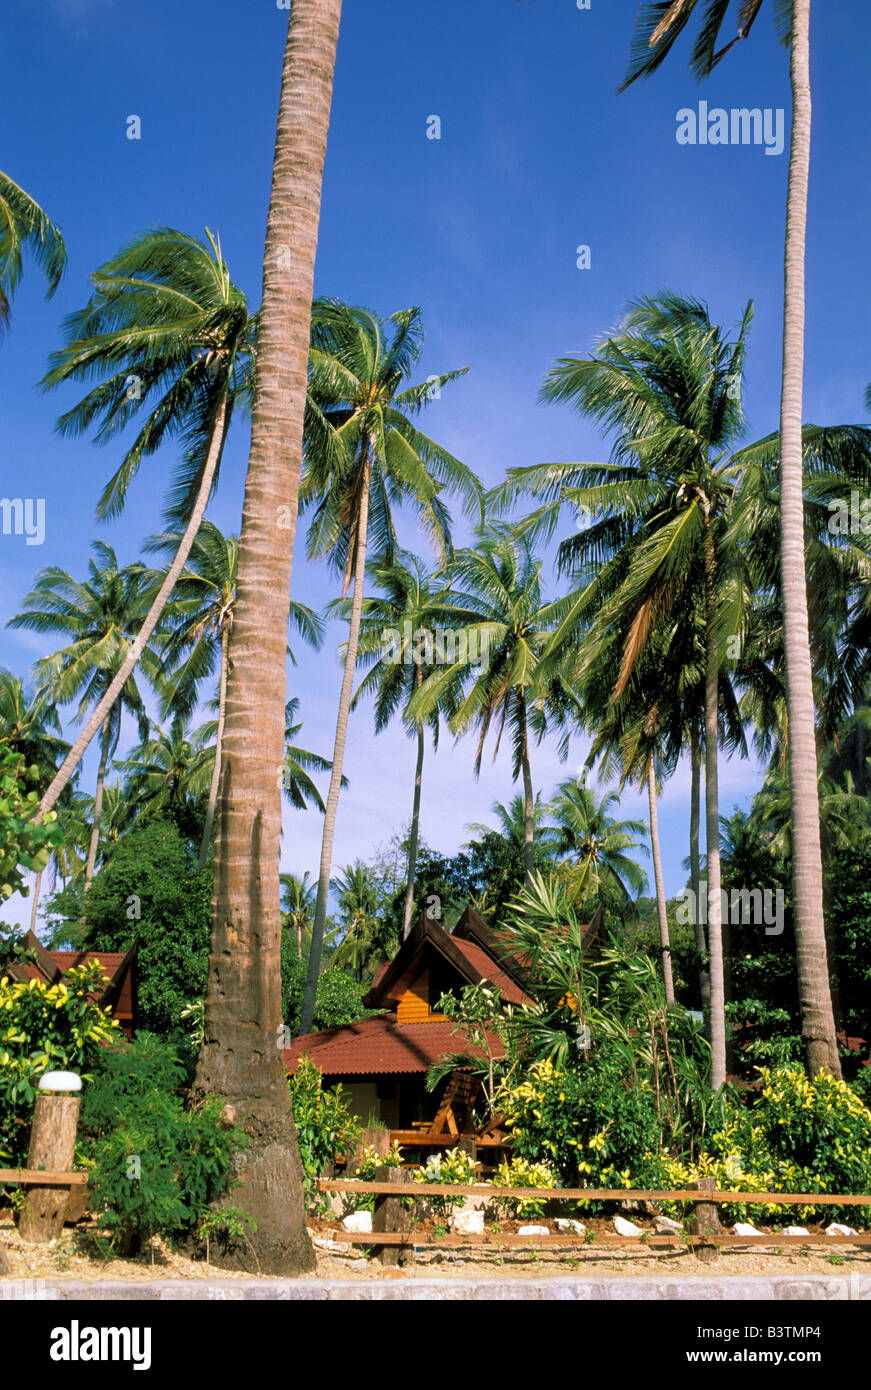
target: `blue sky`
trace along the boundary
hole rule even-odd
[[[556,356],[586,352],[630,297],[666,286],[705,298],[718,321],[733,324],[751,297],[755,302],[745,395],[749,439],[776,428],[779,391],[783,229],[788,155],[767,156],[761,147],[678,146],[675,113],[686,105],[782,107],[789,113],[788,63],[765,15],[702,89],[688,76],[686,37],[657,76],[618,97],[637,0],[592,0],[588,11],[571,0],[346,0],[325,179],[316,289],[388,313],[418,303],[429,331],[420,376],[464,365],[472,370],[430,407],[425,428],[494,485],[512,465],[607,456],[607,441],[570,409],[536,404],[539,382]],[[55,418],[76,396],[36,390],[64,315],[85,302],[88,273],[146,226],[164,223],[194,233],[218,229],[233,278],[257,305],[286,15],[272,0],[150,0],[146,8],[112,0],[6,0],[3,85],[0,91],[0,166],[39,199],[63,228],[72,264],[59,293],[46,304],[37,272],[28,265],[0,353],[0,452],[3,494],[46,498],[46,542],[29,548],[22,537],[0,536],[0,663],[21,674],[51,643],[5,628],[39,568],[54,563],[82,576],[95,535],[113,543],[123,563],[136,558],[143,537],[156,530],[174,460],[171,449],[143,469],[119,522],[95,524],[94,504],[119,454],[53,433]],[[864,420],[863,393],[871,374],[871,328],[861,295],[868,283],[866,245],[871,193],[856,153],[865,140],[871,10],[816,5],[813,23],[814,132],[809,223],[806,418],[822,424]],[[346,765],[351,787],[340,805],[335,865],[368,855],[408,821],[414,748],[397,727],[375,738],[369,711],[362,707],[352,722]],[[506,753],[471,780],[472,743],[446,739],[425,770],[422,834],[433,847],[452,853],[466,838],[464,827],[513,793]],[[330,755],[340,676],[337,625],[320,656],[301,649],[289,692],[300,696],[304,745]],[[663,793],[661,813],[667,892],[683,886],[688,822],[688,770],[681,767]],[[248,440],[244,422],[236,421],[211,516],[225,531],[238,531]],[[285,812],[283,868],[317,871],[321,822],[317,814]],[[327,572],[306,562],[299,544],[293,576],[293,595],[319,607],[334,594]],[[745,802],[759,782],[754,764],[722,760],[721,809]],[[584,759],[580,741],[563,769],[550,743],[534,752],[534,781],[545,794]],[[402,534],[413,549],[425,544],[410,517]],[[141,117],[142,140],[127,140],[127,117]],[[624,813],[647,815],[641,800],[627,795]],[[577,247],[590,246],[591,269],[577,268]],[[442,139],[427,139],[427,120],[437,114]]]

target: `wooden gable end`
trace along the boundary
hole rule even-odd
[[[396,1006],[397,1018],[400,1023],[443,1020],[446,1015],[435,1011],[434,1007],[441,995],[450,990],[458,991],[468,980],[436,949],[428,942],[419,954],[413,968],[399,984]]]
[[[397,1002],[397,1020],[402,1023],[425,1021],[430,1018],[429,999],[429,971],[424,969],[417,976],[408,986]]]

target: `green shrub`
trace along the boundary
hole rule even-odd
[[[325,1194],[317,1194],[316,1181],[335,1160],[344,1161],[354,1152],[361,1130],[356,1118],[349,1109],[341,1086],[324,1090],[322,1074],[313,1061],[305,1054],[293,1075],[288,1078],[303,1170],[306,1201],[325,1210],[329,1203]]]
[[[378,1167],[403,1168],[402,1151],[398,1143],[394,1143],[389,1149],[386,1155],[379,1157],[372,1146],[364,1147],[354,1175],[355,1180],[374,1183]],[[345,1212],[363,1210],[374,1211],[375,1195],[371,1193],[358,1195],[353,1193],[345,1193]],[[401,1198],[401,1203],[410,1205],[412,1199]]]
[[[152,1092],[171,1094],[180,1090],[186,1080],[186,1068],[176,1049],[151,1034],[142,1032],[131,1042],[119,1040],[119,1044],[102,1050],[91,1083],[83,1089],[79,1128],[86,1154],[93,1150],[93,1141],[115,1128],[119,1121],[147,1101]]]
[[[519,1155],[514,1155],[508,1160],[503,1160],[496,1169],[492,1179],[494,1187],[554,1188],[557,1184],[553,1170],[544,1162],[533,1163]],[[510,1218],[521,1219],[540,1217],[543,1213],[546,1199],[532,1200],[496,1196],[492,1204],[498,1212]]]
[[[523,1081],[502,1087],[496,1101],[512,1136],[513,1153],[533,1163],[544,1162],[558,1173],[562,1186],[639,1187],[660,1185],[659,1126],[655,1096],[645,1080],[632,1087],[617,1057],[610,1054],[606,1045],[591,1053],[589,1062],[575,1070],[560,1071],[548,1059],[531,1064]]]
[[[224,1126],[219,1120],[223,1102],[215,1096],[196,1108],[186,1109],[180,1087],[185,1083],[185,1067],[175,1048],[146,1033],[134,1041],[104,1051],[92,1084],[84,1091],[80,1125],[82,1154],[92,1166],[89,1184],[100,1223],[110,1231],[113,1245],[126,1254],[157,1232],[171,1237],[193,1229],[203,1220],[210,1203],[227,1189],[234,1152],[246,1142],[241,1130]]]
[[[871,1064],[861,1067],[851,1085],[852,1089],[866,1107],[871,1109]]]
[[[369,986],[356,981],[336,966],[328,966],[318,977],[313,1023],[313,1030],[321,1030],[340,1026],[379,1013],[363,1006],[362,999]],[[290,930],[284,929],[281,938],[281,973],[283,1021],[294,1037],[298,1034],[302,1002],[306,979],[306,965],[299,957],[296,938]]]
[[[114,1246],[122,1253],[130,1253],[155,1232],[171,1237],[193,1229],[206,1214],[209,1204],[227,1188],[234,1153],[246,1141],[240,1130],[224,1126],[220,1120],[222,1101],[215,1096],[196,1109],[184,1110],[181,1097],[154,1089],[124,1100],[115,1126],[95,1140],[89,1185],[100,1224],[110,1232]]]
[[[413,1170],[413,1181],[431,1184],[446,1184],[469,1185],[477,1182],[477,1165],[471,1155],[455,1147],[442,1153],[431,1154],[426,1164]],[[434,1196],[427,1199],[436,1215],[447,1216],[456,1202],[450,1197]]]
[[[711,1136],[709,1151],[716,1161],[730,1158],[745,1171],[765,1178],[764,1186],[755,1190],[863,1194],[871,1193],[871,1112],[851,1086],[824,1071],[811,1081],[799,1065],[775,1069],[759,1068],[763,1088],[748,1106],[735,1107],[725,1125]],[[796,1211],[801,1219],[847,1220],[852,1225],[871,1225],[871,1210],[862,1207],[836,1208],[805,1208]]]
[[[0,979],[0,1160],[3,1166],[22,1166],[25,1158],[33,1106],[39,1079],[46,1071],[67,1070],[79,1073],[87,1083],[104,1043],[120,1035],[117,1023],[94,1003],[91,996],[107,982],[98,962],[91,962],[67,972],[62,981],[53,985],[41,981],[15,982],[7,978]]]

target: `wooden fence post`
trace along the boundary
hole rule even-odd
[[[475,1134],[462,1134],[459,1138],[457,1145],[458,1150],[468,1154],[471,1158],[473,1162],[477,1162],[477,1146]]]
[[[72,1170],[80,1100],[78,1094],[59,1094],[44,1090],[36,1095],[27,1162],[28,1170],[55,1170],[64,1172]],[[28,1187],[19,1222],[19,1233],[24,1241],[33,1243],[50,1240],[60,1234],[70,1200],[70,1189],[56,1186],[44,1187],[35,1184]]]
[[[414,1217],[413,1208],[402,1207],[402,1199],[398,1196],[387,1194],[376,1194],[373,1218],[373,1236],[378,1232],[407,1232],[412,1229]],[[385,1245],[380,1247],[378,1255],[381,1264],[385,1266],[405,1265],[408,1253],[407,1248],[399,1245]],[[380,1166],[376,1169],[375,1182],[407,1183],[412,1178],[408,1171],[392,1167]],[[378,1249],[378,1241],[373,1238],[373,1244]]]
[[[354,1177],[358,1170],[361,1162],[364,1149],[369,1148],[373,1149],[377,1158],[384,1159],[389,1151],[390,1135],[389,1130],[380,1128],[369,1128],[361,1130],[356,1149],[349,1159],[346,1170],[346,1176],[350,1178]]]
[[[717,1205],[709,1201],[699,1201],[694,1204],[694,1214],[691,1220],[692,1233],[701,1237],[720,1234],[721,1230]],[[701,1243],[695,1247],[695,1256],[704,1263],[718,1259],[719,1249],[716,1245]],[[687,1189],[702,1192],[711,1192],[717,1189],[714,1177],[705,1177],[689,1183]]]

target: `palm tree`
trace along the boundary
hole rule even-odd
[[[526,808],[524,795],[518,794],[513,797],[508,805],[498,801],[492,804],[491,811],[500,825],[498,831],[482,822],[473,822],[466,825],[465,830],[479,839],[487,835],[498,834],[522,857],[525,853],[526,831]],[[549,807],[542,799],[541,792],[536,792],[534,801],[533,814],[534,843],[539,849],[544,848],[555,856],[557,850],[558,832],[546,823]],[[468,850],[473,842],[468,842],[461,847]]]
[[[29,251],[47,280],[47,298],[54,294],[66,269],[67,257],[64,241],[58,228],[36,202],[6,174],[0,171],[0,327],[8,326],[11,310],[11,300],[23,274],[23,252]]]
[[[204,867],[210,846],[221,771],[221,748],[225,723],[229,641],[236,597],[238,558],[238,537],[224,535],[214,523],[204,519],[190,550],[187,564],[180,574],[165,614],[165,636],[161,644],[163,659],[163,714],[170,710],[187,714],[193,713],[200,684],[218,669],[218,714],[214,762],[198,866]],[[321,618],[305,605],[291,601],[290,621],[311,646],[319,649],[325,632]],[[150,538],[145,547],[147,551],[177,554],[183,539],[179,532],[171,531]],[[160,584],[163,574],[152,576]]]
[[[560,853],[569,855],[571,865],[568,881],[573,901],[582,895],[608,893],[627,904],[644,891],[647,883],[646,875],[630,856],[630,852],[642,848],[637,839],[645,833],[644,822],[631,819],[615,819],[610,812],[619,805],[619,792],[605,791],[598,795],[587,785],[574,778],[561,782],[548,809],[557,825],[559,836],[557,847]]]
[[[463,375],[462,371],[448,372],[417,385],[405,384],[421,355],[424,334],[418,308],[397,312],[385,322],[367,310],[324,299],[315,305],[313,314],[305,475],[300,489],[301,506],[315,508],[307,537],[307,553],[313,558],[328,556],[332,568],[343,576],[343,598],[354,587],[337,719],[332,774],[326,804],[315,923],[300,1025],[302,1033],[311,1030],[330,880],[335,826],[362,612],[365,565],[371,540],[384,564],[393,563],[397,550],[392,505],[405,499],[412,502],[444,561],[450,550],[450,519],[441,494],[446,490],[460,492],[467,510],[481,514],[481,488],[472,471],[413,425],[412,420],[443,386]]]
[[[339,968],[351,970],[358,981],[362,981],[373,956],[383,954],[378,915],[378,891],[370,867],[359,859],[339,872],[331,883],[337,896],[341,920],[342,939],[332,958],[332,964]]]
[[[6,748],[23,757],[28,768],[35,768],[38,785],[45,786],[51,779],[59,759],[70,747],[61,737],[61,727],[56,708],[45,689],[29,695],[21,679],[6,669],[0,669],[0,749]],[[43,869],[36,873],[33,894],[30,929],[35,932]],[[57,851],[53,849],[50,863],[55,863]]]
[[[62,434],[82,434],[100,419],[95,439],[102,444],[113,440],[143,412],[146,418],[100,498],[96,514],[102,519],[116,517],[124,508],[127,491],[142,462],[170,438],[181,438],[184,450],[167,511],[171,520],[186,523],[179,548],[117,673],[108,686],[42,800],[42,810],[50,810],[146,648],[184,566],[218,478],[222,453],[235,403],[249,398],[256,322],[249,315],[244,295],[232,282],[217,239],[206,229],[206,243],[170,228],[155,228],[128,245],[93,275],[94,294],[88,304],[65,320],[66,345],[51,355],[52,367],[42,383],[47,390],[69,381],[101,380],[79,403],[61,416],[57,427]]]
[[[708,932],[711,974],[712,1079],[715,1090],[725,1081],[726,1056],[719,856],[717,768],[719,689],[725,631],[740,630],[745,592],[735,547],[726,545],[726,514],[737,471],[728,451],[743,429],[743,416],[733,385],[742,378],[745,343],[752,310],[749,304],[734,341],[720,335],[703,304],[668,293],[631,304],[618,329],[603,339],[591,360],[561,359],[541,389],[544,400],[570,402],[616,431],[612,463],[517,470],[499,496],[503,501],[522,486],[544,496],[546,504],[525,523],[529,531],[553,530],[559,508],[567,502],[594,514],[593,523],[560,546],[559,564],[591,575],[588,583],[570,597],[550,645],[557,654],[595,614],[587,645],[592,653],[614,628],[626,633],[613,697],[620,699],[652,633],[676,605],[691,613],[697,600],[703,606],[705,641],[705,780],[708,868]]]
[[[297,745],[295,741],[303,724],[296,718],[299,708],[299,699],[294,697],[286,703],[286,739],[282,775],[282,787],[291,804],[297,809],[304,810],[311,801],[323,815],[325,810],[324,803],[317,787],[311,777],[311,772],[332,772],[332,763],[321,756]],[[342,777],[342,788],[348,787],[348,780]]]
[[[282,912],[287,915],[289,928],[296,934],[298,956],[303,960],[303,948],[308,949],[310,943],[316,897],[316,884],[309,883],[309,874],[306,870],[302,876],[287,872],[280,874]]]
[[[495,722],[496,729],[495,760],[506,725],[510,731],[513,751],[513,778],[522,777],[524,802],[524,881],[528,884],[533,871],[535,806],[530,759],[530,731],[542,738],[549,713],[557,709],[564,693],[558,672],[546,670],[541,661],[550,632],[561,620],[564,601],[544,602],[540,578],[541,562],[534,558],[527,542],[502,525],[482,532],[475,548],[458,551],[449,569],[452,585],[457,586],[460,604],[476,613],[476,620],[465,628],[465,649],[455,661],[429,676],[409,704],[409,717],[426,717],[459,682],[466,685],[450,721],[451,731],[460,736],[474,726],[479,730],[474,769],[479,776],[486,737]]]
[[[204,1035],[193,1091],[225,1096],[249,1129],[242,1186],[232,1197],[257,1223],[257,1230],[218,1258],[270,1273],[295,1274],[314,1268],[314,1253],[306,1233],[301,1170],[284,1065],[274,1038],[282,1023],[279,880],[281,795],[277,779],[285,744],[286,655],[291,572],[306,395],[312,299],[322,180],[342,0],[295,0],[289,16],[266,239],[251,446],[240,534],[236,608],[230,642],[209,972],[204,1015]]]
[[[186,716],[176,714],[168,731],[158,727],[156,731],[129,752],[125,759],[116,765],[125,776],[124,794],[132,810],[172,811],[190,802],[201,803],[209,787],[215,755],[212,730],[207,725],[190,732]]]
[[[803,454],[803,394],[805,290],[805,252],[811,128],[810,37],[810,0],[773,0],[774,14],[783,42],[789,46],[792,101],[792,131],[788,181],[785,250],[783,354],[780,423],[780,467],[781,563],[787,696],[790,726],[789,778],[794,831],[793,890],[803,1037],[811,1076],[824,1067],[841,1074],[828,980],[814,722],[813,679],[809,642],[808,601],[804,559]],[[698,0],[664,2],[645,6],[638,18],[625,85],[654,71],[664,60],[698,4]],[[737,38],[717,51],[719,33],[729,7],[723,0],[713,0],[706,10],[690,63],[698,80],[706,77],[738,38],[746,38],[764,0],[740,0]]]
[[[120,690],[120,697],[105,705],[105,692],[116,683],[118,671],[127,668],[127,659],[147,610],[148,596],[138,566],[120,569],[114,549],[97,540],[92,545],[95,557],[89,560],[87,581],[79,582],[57,566],[48,567],[38,574],[33,590],[24,598],[24,610],[10,620],[9,626],[44,633],[62,633],[71,639],[67,646],[36,662],[35,673],[54,701],[62,705],[78,698],[77,721],[93,720],[93,710],[104,709],[94,809],[85,876],[85,892],[93,879],[99,840],[104,781],[108,764],[118,742],[124,710],[136,717],[141,740],[147,738],[149,722],[136,680],[130,670]],[[153,654],[145,650],[144,670],[152,680],[157,678]]]
[[[351,711],[366,693],[375,696],[375,731],[380,733],[398,711],[404,716],[410,698],[445,655],[446,644],[455,645],[457,631],[475,616],[458,606],[449,589],[437,587],[437,575],[428,572],[418,558],[403,551],[390,565],[369,564],[369,578],[383,590],[383,596],[363,597],[358,654],[358,663],[371,667],[351,702]],[[441,716],[451,710],[434,708],[426,720],[405,721],[408,734],[416,738],[417,748],[412,813],[408,841],[405,901],[403,919],[403,938],[409,934],[413,908],[426,728],[430,730],[434,750],[438,745]],[[336,606],[343,616],[348,616],[349,600],[341,600]]]

